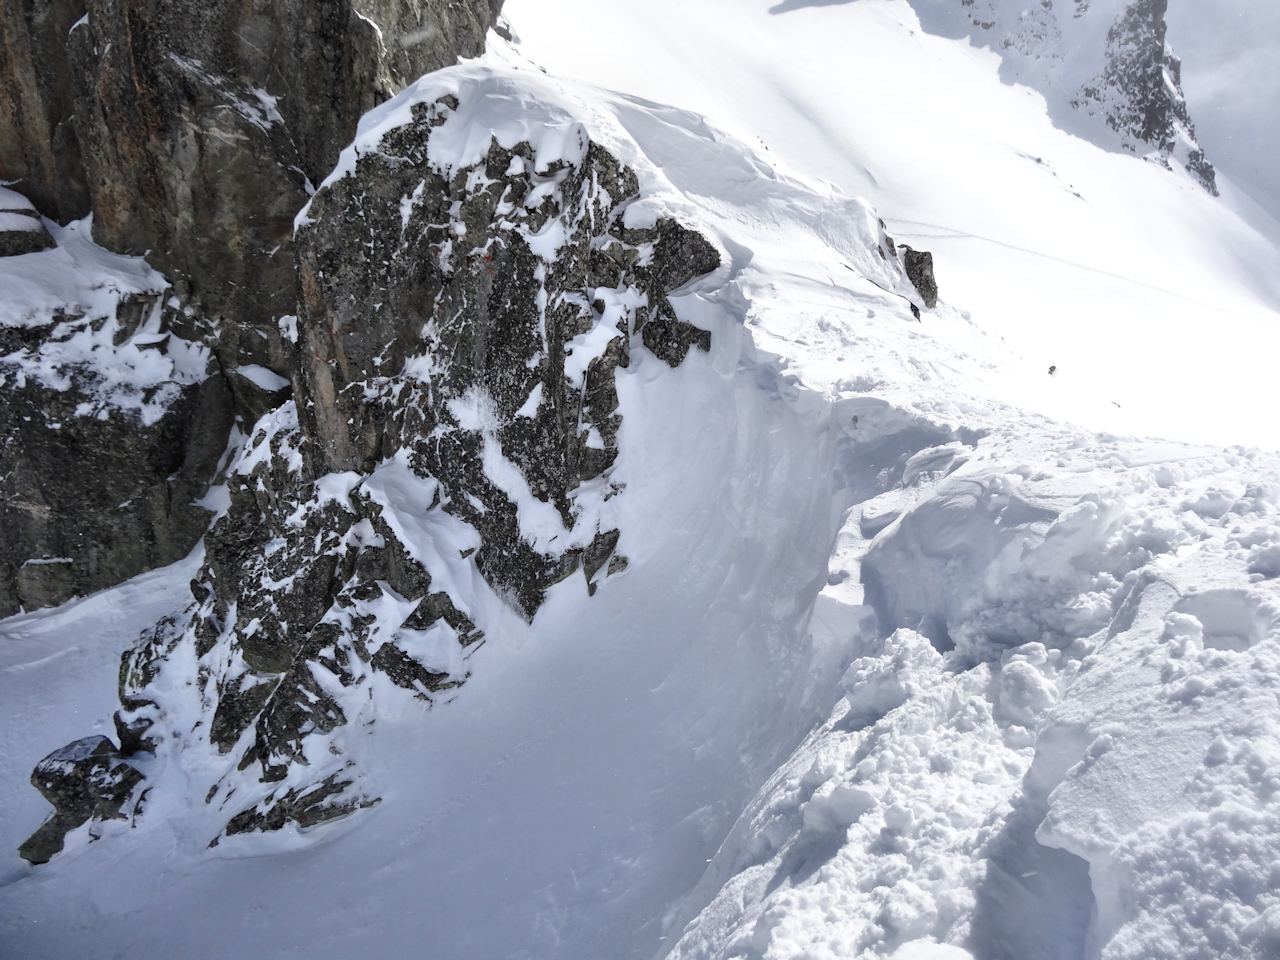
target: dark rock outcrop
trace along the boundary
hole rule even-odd
[[[63,222],[92,212],[94,239],[112,251],[146,256],[173,284],[162,296],[198,320],[180,334],[209,347],[217,362],[200,384],[187,382],[161,418],[145,421],[97,401],[93,368],[75,361],[55,364],[59,388],[25,376],[22,360],[67,340],[77,305],[16,327],[0,326],[0,415],[8,425],[0,455],[5,541],[0,547],[0,613],[62,601],[178,558],[198,540],[209,514],[194,505],[213,479],[235,412],[247,427],[289,397],[293,347],[281,333],[281,321],[296,311],[292,220],[355,131],[358,118],[410,78],[480,52],[498,0],[269,0],[251,5],[232,0],[13,0],[0,10],[0,180],[10,180],[47,215]],[[54,245],[30,207],[0,210],[0,255],[31,253]],[[87,318],[94,324],[131,322],[123,316]],[[164,331],[155,332],[154,348],[163,350]]]
[[[625,491],[611,479],[621,421],[615,375],[642,354],[651,362],[681,363],[690,350],[709,347],[709,334],[677,319],[666,294],[720,263],[706,239],[668,219],[642,230],[623,227],[621,212],[637,191],[636,176],[593,142],[578,159],[538,168],[529,144],[491,145],[480,164],[446,172],[429,157],[430,134],[458,105],[449,98],[415,106],[412,117],[315,198],[297,240],[302,309],[297,323],[300,396],[264,418],[229,476],[230,507],[206,535],[207,561],[192,584],[193,602],[184,616],[163,622],[122,662],[118,732],[127,750],[148,750],[191,729],[178,730],[162,690],[191,689],[206,723],[197,732],[227,763],[206,797],[227,815],[223,834],[314,825],[376,802],[348,751],[349,729],[367,715],[374,687],[399,688],[429,706],[452,697],[485,639],[476,618],[493,604],[531,619],[550,586],[579,572],[589,592],[628,566],[618,551],[624,532],[599,526],[599,505]],[[165,672],[191,669],[197,672],[176,682]]]
[[[59,0],[46,4],[14,0],[0,17],[0,176],[13,180],[47,214],[63,221],[92,211],[95,239],[111,250],[147,256],[171,278],[185,299],[218,324],[226,363],[259,362],[285,373],[275,320],[293,311],[291,239],[293,217],[353,134],[359,117],[411,78],[479,53],[497,13],[497,0],[436,3],[425,0],[276,0],[247,6],[237,0]]]
[[[124,760],[110,740],[100,735],[74,742],[53,752],[39,762],[32,773],[31,782],[54,808],[54,812],[20,848],[19,854],[33,864],[45,863],[63,849],[67,833],[92,820],[101,821],[128,818],[124,808],[144,776]]]
[[[232,415],[229,392],[211,353],[200,344],[199,318],[180,308],[168,290],[107,293],[136,278],[106,273],[86,276],[82,299],[59,307],[70,312],[36,312],[19,318],[22,325],[0,327],[0,475],[0,616],[58,603],[185,557],[206,529],[211,513],[199,505],[225,451]],[[10,271],[68,269],[57,250],[8,261]]]
[[[0,421],[8,425],[0,445],[0,524],[6,532],[0,547],[0,615],[61,603],[72,596],[97,590],[185,557],[203,534],[211,514],[196,503],[204,495],[223,450],[232,412],[222,378],[212,377],[196,384],[185,385],[159,421],[148,424],[129,412],[105,407],[93,418],[76,412],[92,395],[81,389],[55,390],[29,380],[25,386],[0,391]]]
[[[938,297],[938,287],[934,275],[932,254],[927,251],[917,251],[907,245],[900,245],[901,259],[907,276],[919,293],[925,306],[930,309],[936,308]]]
[[[1133,0],[1108,31],[1106,65],[1097,82],[1084,86],[1080,99],[1100,106],[1107,124],[1122,137],[1125,148],[1137,153],[1140,148],[1153,149],[1166,156],[1179,159],[1210,193],[1217,195],[1216,171],[1195,139],[1195,129],[1181,89],[1181,64],[1166,42],[1168,0]]]

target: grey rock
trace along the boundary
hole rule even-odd
[[[1181,64],[1166,42],[1168,0],[1133,0],[1108,30],[1106,67],[1098,80],[1081,90],[1081,99],[1101,104],[1107,125],[1121,135],[1125,148],[1137,153],[1139,146],[1153,148],[1166,156],[1173,156],[1181,128],[1193,141],[1184,165],[1212,195],[1217,196],[1216,171],[1201,148],[1194,142],[1195,130],[1181,87]]]
[[[123,818],[125,804],[143,778],[142,774],[122,758],[112,742],[107,737],[93,736],[76,741],[51,753],[39,762],[32,773],[31,782],[54,808],[54,812],[20,848],[19,854],[33,864],[45,863],[63,849],[66,833],[92,819],[103,820]]]
[[[270,382],[290,375],[294,350],[276,323],[295,306],[293,217],[351,136],[360,115],[417,75],[479,52],[499,6],[494,0],[268,0],[250,5],[234,0],[14,0],[0,9],[0,179],[11,180],[44,212],[63,221],[92,211],[95,240],[117,252],[142,254],[167,274],[185,311],[200,320],[182,334],[208,344],[230,374],[187,389],[160,423],[147,425],[117,412],[75,416],[93,397],[77,383],[60,394],[9,376],[0,387],[0,418],[9,425],[0,448],[0,516],[7,534],[0,546],[0,615],[104,587],[185,554],[201,535],[209,514],[191,505],[207,489],[225,445],[235,411],[247,427],[289,397],[290,386]],[[26,202],[0,213],[0,255],[31,253],[53,243]],[[0,357],[61,334],[57,317],[44,326],[0,329]],[[241,374],[253,364],[265,374],[252,379]],[[121,336],[130,333],[122,304]]]
[[[409,80],[482,50],[485,33],[495,15],[488,0],[442,3],[419,0],[278,0],[250,5],[234,0],[88,0],[89,21],[69,38],[78,81],[77,120],[92,197],[95,239],[112,250],[148,255],[222,331],[221,353],[228,366],[250,361],[286,373],[286,356],[274,321],[293,311],[292,219],[353,134],[358,118]]]
[[[7,374],[0,395],[0,422],[7,425],[0,443],[0,554],[0,616],[54,604],[118,583],[138,573],[179,560],[192,549],[208,525],[211,513],[196,504],[205,494],[223,451],[232,416],[230,397],[223,379],[215,370],[200,383],[174,385],[175,395],[158,421],[147,424],[134,412],[98,403],[94,369],[68,367],[69,387],[57,390],[17,373],[20,369],[0,343],[0,373]],[[60,329],[88,321],[66,320],[54,327]],[[0,330],[17,338],[23,331]]]
[[[32,200],[44,214],[63,223],[86,214],[91,206],[75,122],[75,84],[66,42],[69,32],[85,13],[85,0],[6,0],[0,7],[0,182],[8,182]]]
[[[919,293],[925,306],[930,309],[936,308],[938,297],[938,288],[934,274],[932,253],[925,251],[917,251],[907,245],[900,245],[901,259],[907,276]]]
[[[344,780],[340,774],[333,774],[314,786],[301,790],[291,788],[278,796],[273,794],[262,806],[242,811],[230,820],[225,832],[229,835],[278,830],[291,823],[304,828],[348,815],[357,810],[371,807],[380,801],[373,799],[348,796],[347,791],[352,784],[352,780]],[[216,846],[219,838],[215,838],[209,846]]]

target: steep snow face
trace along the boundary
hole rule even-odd
[[[523,55],[551,70],[700,111],[784,168],[827,179],[875,204],[897,239],[934,251],[941,295],[985,331],[1004,340],[1020,361],[1006,365],[987,382],[1013,404],[1096,429],[1216,442],[1280,444],[1275,422],[1257,401],[1257,385],[1270,379],[1269,358],[1280,346],[1280,263],[1275,242],[1280,230],[1223,176],[1216,200],[1181,169],[1169,170],[1072,135],[1053,122],[1044,93],[1001,78],[1008,60],[969,41],[930,35],[922,23],[928,11],[899,0],[817,3],[721,0],[604,5],[578,0],[510,0],[505,7]],[[601,34],[627,36],[627,56],[597,41]],[[1075,6],[1055,3],[1055,16]]]

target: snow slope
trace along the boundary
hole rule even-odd
[[[1224,177],[1224,202],[1214,200],[1183,173],[1163,171],[1136,157],[1111,152],[1054,126],[1041,93],[1001,81],[1002,60],[995,52],[927,33],[907,0],[771,3],[767,0],[658,0],[640,5],[569,0],[511,0],[504,8],[524,55],[551,71],[699,111],[790,169],[826,179],[874,203],[899,239],[933,251],[942,296],[1016,351],[1023,361],[1002,372],[1004,397],[1018,405],[1094,428],[1205,441],[1278,445],[1280,433],[1256,400],[1280,336],[1280,228],[1259,212],[1249,221],[1234,211],[1238,190]],[[626,36],[625,54],[601,37]]]
[[[151,813],[38,869],[11,867],[0,890],[0,941],[17,956],[159,956],[728,957],[1036,958],[1274,956],[1280,929],[1273,871],[1280,701],[1280,458],[1256,451],[1127,439],[1049,420],[1042,413],[1225,441],[1270,436],[1251,371],[1269,342],[1269,244],[1180,175],[1101,151],[1051,128],[1033,96],[1000,84],[991,55],[919,34],[904,5],[868,2],[729,18],[720,3],[607,9],[543,0],[555,24],[538,56],[554,69],[581,68],[646,97],[668,82],[671,96],[769,142],[755,152],[697,114],[500,65],[469,67],[426,81],[387,111],[453,86],[462,100],[454,141],[460,154],[534,111],[545,130],[587,131],[638,169],[646,212],[672,213],[717,243],[724,266],[675,298],[680,317],[712,331],[712,349],[674,370],[643,356],[619,379],[623,549],[632,564],[590,599],[577,579],[556,586],[532,623],[480,623],[490,638],[456,700],[429,713],[408,698],[383,703],[361,759],[385,802],[338,824],[208,848],[196,797],[172,775]],[[882,237],[870,207],[796,170],[898,203],[897,214],[1038,246],[1034,256],[961,236],[933,242],[945,299],[975,295],[971,320],[946,303],[914,320],[901,277],[874,252]],[[11,619],[0,686],[5,721],[53,749],[17,691],[58,668]],[[1253,337],[1227,373],[1210,366],[1197,338],[1153,335],[1155,325]],[[158,614],[171,596],[163,574],[84,602],[113,610],[153,593]],[[809,91],[838,89],[863,126],[803,116]],[[861,58],[777,58],[789,38],[811,44],[856,44]],[[84,628],[74,605],[38,620],[57,651]],[[581,30],[627,30],[633,57],[564,35]],[[1150,371],[1098,354],[1102,331],[1140,351]],[[1055,175],[999,138],[1016,129],[1019,149],[1053,146]],[[525,52],[538,52],[535,17],[510,9]],[[0,803],[14,811],[26,786],[6,769]],[[938,148],[905,137],[928,109]],[[1196,307],[1142,285],[1151,280],[1219,306]],[[1046,258],[1062,253],[1111,270],[1108,277]],[[86,703],[105,720],[106,697],[96,673]],[[1122,309],[1158,315],[1117,332]],[[1055,183],[1069,173],[1085,184],[1083,202]],[[1076,350],[1049,354],[1046,331]],[[927,81],[903,65],[934,63]],[[1258,415],[1227,418],[1233,401]],[[74,680],[53,706],[80,696]]]

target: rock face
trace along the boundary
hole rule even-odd
[[[223,379],[215,377],[181,387],[159,420],[148,424],[125,410],[105,409],[96,417],[79,416],[76,409],[91,401],[87,385],[59,391],[30,380],[24,387],[0,391],[0,421],[10,425],[0,448],[0,522],[7,533],[0,548],[0,614],[52,605],[183,558],[195,545],[209,522],[210,513],[198,505],[221,455],[232,412]],[[90,376],[86,370],[72,370],[71,377]]]
[[[113,251],[144,255],[174,280],[183,296],[220,324],[227,356],[283,367],[274,320],[293,311],[290,241],[293,216],[350,138],[359,116],[418,75],[480,52],[498,10],[491,0],[441,4],[412,0],[276,0],[248,8],[235,0],[63,0],[48,7],[22,0],[1,21],[13,53],[0,71],[9,92],[12,136],[5,136],[4,170],[46,211],[62,219],[93,211],[95,239]]]
[[[1181,63],[1166,43],[1168,0],[1136,0],[1121,13],[1108,32],[1106,64],[1097,83],[1088,84],[1081,90],[1081,102],[1101,109],[1108,125],[1122,137],[1126,149],[1134,152],[1153,148],[1161,154],[1180,160],[1210,193],[1217,194],[1216,171],[1195,139],[1195,131],[1181,88]]]
[[[0,179],[11,180],[49,217],[64,222],[91,212],[94,238],[108,250],[147,257],[172,284],[86,313],[84,302],[47,303],[34,316],[0,305],[0,413],[11,425],[0,454],[7,538],[0,546],[0,615],[103,587],[186,553],[202,533],[209,514],[194,505],[212,481],[233,420],[233,407],[246,428],[289,397],[293,347],[280,333],[297,304],[292,239],[293,218],[350,139],[360,116],[410,78],[480,52],[499,5],[495,0],[437,3],[424,0],[278,0],[248,5],[232,0],[13,0],[0,13]],[[109,365],[89,363],[72,345],[101,339],[108,326],[125,347],[149,352],[124,362],[124,369],[151,370],[171,346],[196,342],[208,348],[196,376],[145,379],[154,418],[95,401],[113,376]],[[0,256],[35,253],[55,245],[29,203],[7,190],[0,193]],[[139,341],[137,318],[156,312]]]
[[[89,211],[89,194],[75,122],[75,82],[67,45],[68,32],[85,15],[85,0],[7,0],[0,10],[0,181],[12,183],[36,204],[42,213],[63,223]]]
[[[91,820],[102,821],[127,818],[125,808],[135,789],[143,780],[142,774],[123,759],[110,740],[101,736],[93,736],[72,743],[53,752],[39,762],[32,774],[31,782],[54,807],[54,812],[20,848],[20,856],[34,864],[46,863],[63,849],[67,833]]]
[[[471,658],[486,640],[476,621],[534,616],[549,586],[579,574],[588,592],[626,567],[622,532],[602,522],[607,502],[626,493],[612,478],[621,423],[615,376],[640,354],[674,366],[710,343],[710,334],[677,319],[666,294],[720,263],[706,239],[670,220],[628,228],[622,214],[638,190],[636,176],[600,145],[583,140],[580,153],[547,162],[528,142],[490,143],[479,162],[453,166],[432,152],[433,134],[453,117],[459,102],[452,95],[422,102],[313,199],[298,233],[297,398],[264,417],[229,476],[230,506],[206,536],[207,561],[193,582],[193,602],[184,617],[163,622],[123,660],[117,730],[127,753],[179,742],[212,758],[207,802],[220,812],[222,835],[317,824],[374,803],[349,748],[383,696],[410,695],[427,706],[447,699],[469,676]],[[193,690],[190,704],[175,704],[174,690]]]
[[[232,418],[231,399],[213,354],[198,342],[204,335],[202,318],[179,304],[160,276],[140,261],[109,257],[75,229],[64,229],[57,247],[0,260],[0,286],[9,293],[0,314],[0,421],[6,425],[0,445],[0,616],[57,603],[184,557],[198,541],[212,515],[199,504],[224,452]]]
[[[992,47],[1002,56],[1002,78],[1034,87],[1043,93],[1058,124],[1107,146],[1146,156],[1167,166],[1176,160],[1211,193],[1217,194],[1215,170],[1198,143],[1181,87],[1179,62],[1166,41],[1167,0],[1042,0],[1034,5],[1012,0],[911,0],[926,30],[952,36],[967,35],[976,43]]]

